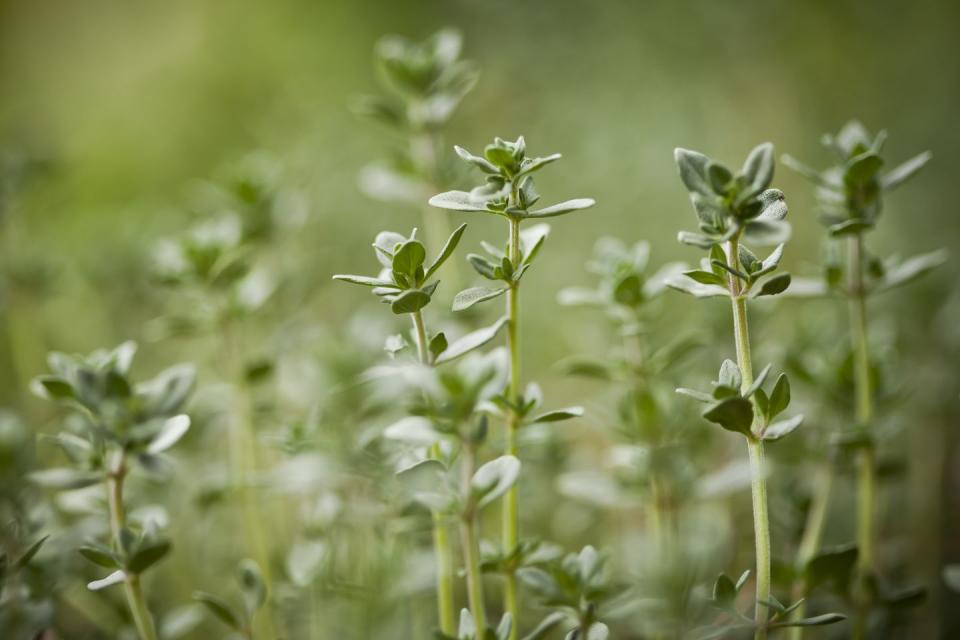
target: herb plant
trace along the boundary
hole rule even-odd
[[[181,365],[168,369],[149,381],[137,383],[130,378],[130,368],[137,346],[129,341],[110,351],[97,351],[85,357],[54,353],[48,358],[52,374],[38,377],[33,385],[39,395],[64,405],[70,413],[71,421],[54,439],[70,460],[73,466],[36,471],[32,480],[43,486],[63,490],[100,484],[106,488],[110,545],[92,540],[78,551],[95,565],[114,570],[108,576],[89,583],[88,588],[94,591],[122,583],[132,619],[141,640],[155,640],[157,635],[142,587],[141,576],[170,552],[171,542],[152,525],[139,526],[126,518],[129,507],[124,490],[131,463],[135,461],[148,470],[162,467],[164,453],[181,439],[190,427],[190,418],[180,412],[194,387],[194,371],[191,366]]]
[[[849,121],[836,135],[824,135],[823,143],[834,155],[835,163],[824,171],[815,170],[786,155],[783,162],[815,183],[821,222],[827,229],[830,244],[821,279],[804,281],[798,294],[838,296],[847,299],[853,380],[854,428],[843,434],[841,439],[846,449],[855,451],[857,471],[857,506],[856,515],[857,561],[856,600],[858,613],[853,636],[861,639],[867,632],[867,612],[876,601],[883,600],[879,584],[875,540],[878,431],[876,427],[876,362],[870,355],[868,300],[870,296],[908,283],[942,264],[946,258],[944,251],[936,251],[906,259],[893,258],[882,259],[868,253],[865,241],[866,233],[876,228],[882,212],[885,193],[896,189],[922,169],[930,160],[931,154],[926,151],[885,172],[882,152],[887,135],[884,130],[872,136],[859,121]],[[818,544],[823,524],[822,519],[815,519],[807,532],[813,552]],[[821,501],[826,501],[830,485],[828,480],[823,483]],[[840,260],[841,250],[842,246],[846,261]]]
[[[535,396],[522,390],[519,323],[520,319],[519,293],[521,280],[535,259],[549,231],[548,225],[535,225],[522,234],[521,223],[526,220],[536,220],[563,215],[594,206],[594,200],[587,198],[576,199],[541,208],[534,208],[540,199],[532,174],[547,165],[560,159],[560,154],[528,158],[523,136],[512,142],[498,138],[485,147],[483,157],[476,156],[460,147],[455,147],[457,154],[466,162],[481,170],[486,176],[485,183],[469,191],[450,191],[433,196],[429,203],[436,207],[459,212],[479,212],[505,217],[508,223],[508,234],[505,251],[485,243],[486,256],[468,254],[469,263],[483,278],[500,284],[494,287],[473,287],[459,292],[452,303],[455,311],[467,309],[480,302],[507,295],[506,319],[510,369],[508,385],[500,403],[504,413],[506,432],[505,454],[518,456],[517,435],[522,423],[531,421],[530,413],[539,404]],[[504,497],[502,551],[512,556],[520,545],[517,491],[514,486]],[[504,608],[515,622],[510,638],[516,640],[520,620],[515,567],[507,566]],[[549,418],[539,417],[535,421],[555,421],[577,416],[582,412],[578,407],[552,412]]]
[[[731,607],[735,596],[747,579],[746,572],[736,585],[722,574],[713,589],[715,604],[731,613],[732,624],[753,626],[757,640],[766,639],[768,629],[782,626],[832,623],[844,617],[834,614],[812,619],[780,620],[798,605],[782,606],[771,593],[771,549],[764,445],[787,436],[802,423],[802,415],[776,420],[788,407],[791,399],[789,379],[781,372],[768,395],[763,386],[773,366],[768,365],[754,376],[747,312],[747,300],[783,293],[792,281],[789,273],[776,274],[790,229],[785,219],[787,208],[782,191],[770,188],[774,171],[773,145],[767,142],[751,150],[741,170],[736,173],[700,153],[678,148],[674,154],[681,180],[688,191],[699,222],[699,233],[681,231],[679,241],[709,251],[700,269],[686,271],[673,286],[697,297],[729,297],[732,307],[736,362],[724,359],[711,393],[682,388],[677,391],[706,404],[703,417],[727,430],[745,437],[750,461],[756,561],[755,613],[750,620]],[[744,244],[751,241],[758,244],[778,244],[766,258],[760,258]]]

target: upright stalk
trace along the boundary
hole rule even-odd
[[[433,513],[433,535],[434,553],[437,565],[437,605],[440,630],[446,635],[455,635],[456,631],[453,574],[453,564],[446,519],[442,514]],[[417,351],[420,362],[426,366],[430,366],[426,328],[421,312],[417,311],[411,314],[416,338]],[[431,456],[438,457],[439,449],[435,447],[431,451]]]
[[[475,507],[471,507],[461,515],[460,524],[460,534],[465,560],[467,587],[469,604],[478,632],[478,636],[482,636],[486,627],[486,617],[484,596],[483,592],[479,545],[477,531],[477,516]],[[472,444],[465,444],[463,452],[462,475],[462,483],[464,494],[469,495],[471,478],[474,472],[476,454]]]
[[[818,469],[813,498],[808,514],[796,559],[796,568],[800,575],[794,582],[792,592],[792,600],[796,602],[806,597],[807,586],[803,577],[803,573],[820,548],[833,482],[833,470],[829,462]],[[804,626],[790,627],[789,633],[791,640],[803,640]],[[803,602],[793,611],[792,620],[799,620],[805,617],[807,603]]]
[[[108,496],[110,528],[114,546],[117,550],[121,548],[121,533],[126,525],[126,515],[123,500],[123,488],[127,471],[125,453],[119,449],[114,455],[108,478]],[[126,573],[124,580],[124,591],[133,621],[141,640],[158,640],[152,618],[146,604],[139,577],[135,574]]]
[[[848,286],[850,327],[853,352],[853,370],[855,394],[855,418],[858,429],[867,429],[872,421],[873,409],[873,399],[871,386],[866,305],[866,293],[863,282],[863,235],[856,234],[850,237],[848,247]],[[856,461],[857,485],[858,600],[858,610],[854,628],[854,638],[865,637],[867,610],[867,583],[873,570],[874,556],[874,519],[875,493],[874,452],[871,444],[867,444],[858,451]]]
[[[755,617],[757,625],[755,640],[765,640],[767,636],[766,623],[768,615],[767,607],[760,602],[770,601],[770,576],[771,552],[763,441],[752,432],[747,441],[750,462],[756,561],[756,594]],[[728,284],[731,297],[737,360],[741,373],[742,391],[746,391],[753,383],[753,375],[746,304],[739,279],[728,273]],[[735,237],[727,242],[727,263],[735,270],[740,270],[739,257],[739,237]]]
[[[511,403],[517,403],[521,397],[519,335],[519,282],[512,281],[507,292],[507,334],[510,359],[510,375],[508,389],[508,398]],[[503,550],[509,553],[515,549],[519,541],[518,485],[514,484],[505,495],[503,502]],[[504,596],[504,610],[512,615],[513,623],[509,640],[518,638],[519,618],[516,571],[511,567],[506,576]],[[510,410],[507,417],[505,454],[518,457],[517,434],[519,427],[519,413],[515,410]],[[512,217],[509,220],[509,237],[508,250],[510,262],[516,267],[520,262],[520,220]],[[515,193],[511,198],[516,200]]]

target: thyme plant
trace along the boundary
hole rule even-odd
[[[468,259],[475,271],[484,278],[498,284],[492,287],[473,287],[459,292],[452,303],[455,311],[465,310],[480,302],[507,295],[506,316],[510,370],[508,386],[500,401],[506,425],[506,455],[518,456],[517,437],[519,429],[539,403],[522,389],[519,322],[520,316],[519,296],[521,280],[535,259],[549,231],[548,225],[537,225],[521,233],[521,222],[558,216],[594,206],[594,200],[587,198],[576,199],[541,208],[534,208],[541,197],[534,186],[533,173],[560,159],[560,154],[538,157],[527,157],[525,140],[522,136],[512,142],[498,138],[485,147],[483,156],[476,156],[458,146],[454,149],[462,159],[485,174],[485,183],[469,191],[450,191],[433,196],[428,202],[438,208],[462,212],[479,212],[505,217],[508,223],[506,250],[487,244],[482,245],[488,255],[469,254]],[[517,490],[515,486],[506,493],[503,509],[503,551],[510,557],[520,548]],[[515,621],[510,640],[516,640],[520,621],[515,566],[507,565],[503,607]],[[582,413],[579,408],[555,411],[553,421],[574,417]]]
[[[76,489],[98,484],[106,488],[110,544],[93,540],[78,549],[84,557],[98,566],[114,570],[108,576],[89,583],[88,588],[94,591],[122,583],[132,619],[141,640],[156,640],[157,635],[142,587],[141,576],[171,551],[171,542],[152,523],[138,524],[127,517],[130,502],[123,492],[133,461],[148,470],[156,471],[164,467],[164,453],[181,439],[190,427],[190,418],[181,412],[194,386],[195,374],[192,366],[180,365],[167,369],[149,381],[136,383],[130,376],[130,369],[137,346],[128,341],[111,351],[97,351],[85,357],[54,353],[49,356],[51,374],[35,378],[34,388],[39,395],[63,405],[69,412],[71,421],[54,439],[72,463],[69,467],[47,469],[33,473],[33,480],[43,486],[61,490]]]
[[[791,399],[789,379],[781,372],[769,393],[763,389],[773,365],[768,365],[754,376],[747,312],[747,300],[780,294],[790,285],[791,275],[784,273],[776,274],[790,229],[785,219],[787,208],[782,191],[770,188],[774,171],[773,145],[767,142],[753,149],[737,173],[699,153],[679,148],[674,152],[681,179],[688,191],[699,222],[699,233],[680,231],[678,241],[708,251],[699,269],[686,271],[673,286],[697,297],[727,297],[731,300],[736,361],[724,360],[711,393],[682,388],[677,391],[706,404],[703,417],[727,430],[745,437],[750,461],[756,562],[755,574],[755,609],[753,619],[744,617],[733,605],[737,594],[747,581],[747,572],[735,583],[723,574],[715,583],[714,604],[731,614],[732,627],[754,627],[756,640],[765,640],[769,629],[795,625],[828,624],[844,617],[834,614],[797,620],[789,620],[789,614],[797,605],[783,606],[771,593],[771,549],[767,489],[767,467],[764,444],[782,439],[802,424],[802,415],[776,420],[788,407]],[[745,243],[778,244],[765,258],[759,258]]]
[[[849,333],[852,352],[854,427],[841,437],[845,448],[855,451],[857,471],[857,508],[856,512],[857,574],[855,599],[858,611],[853,637],[862,638],[867,634],[867,613],[873,603],[885,600],[878,579],[875,524],[877,495],[877,467],[876,452],[880,437],[875,424],[876,384],[875,361],[870,355],[868,300],[870,296],[909,283],[943,263],[946,258],[944,251],[936,251],[904,259],[897,257],[882,259],[868,252],[865,239],[867,233],[876,228],[882,212],[885,194],[896,189],[922,169],[930,160],[931,152],[924,152],[885,172],[882,153],[887,134],[883,130],[873,136],[859,121],[849,121],[836,135],[823,135],[823,143],[834,155],[836,163],[822,171],[813,169],[789,156],[783,162],[813,182],[821,211],[820,220],[827,229],[830,245],[820,279],[803,281],[800,295],[828,295],[846,298],[850,325]],[[813,520],[808,534],[813,548],[819,544],[823,525],[822,520]],[[822,492],[828,497],[829,485],[825,480]]]
[[[399,142],[386,158],[363,168],[360,177],[360,186],[370,197],[393,204],[400,203],[421,208],[428,247],[437,251],[449,233],[446,218],[424,204],[430,195],[453,185],[456,175],[447,155],[447,148],[443,141],[443,132],[462,101],[476,84],[479,73],[475,63],[461,58],[462,36],[456,29],[444,28],[421,42],[413,42],[401,36],[389,35],[380,39],[375,46],[374,56],[384,95],[358,97],[352,105],[355,112],[387,127]]]
[[[416,237],[416,229],[408,238],[394,232],[380,232],[372,246],[383,270],[375,277],[352,275],[335,275],[334,279],[369,287],[397,315],[409,315],[412,323],[412,339],[420,366],[429,368],[452,361],[482,346],[494,338],[505,322],[501,319],[490,326],[470,333],[456,341],[449,342],[444,332],[429,333],[421,311],[430,303],[440,281],[431,279],[453,254],[467,226],[462,224],[451,235],[437,257],[427,265],[425,247]],[[476,535],[476,510],[500,496],[514,481],[518,471],[516,458],[500,458],[499,467],[482,467],[474,472],[475,454],[472,441],[468,437],[464,439],[463,467],[465,500],[460,509],[461,535],[464,552],[472,619],[480,632],[485,633],[486,622],[479,565],[479,544]],[[433,502],[430,506],[434,516],[434,543],[437,562],[437,601],[440,632],[452,638],[457,633],[455,626],[452,557],[448,537],[448,517],[452,510],[449,504]],[[441,461],[444,455],[439,436],[434,440],[431,435],[429,457],[424,463],[436,463],[446,472],[447,464]],[[412,423],[406,422],[392,429],[393,437],[402,437]],[[403,337],[393,341],[392,351],[402,351]],[[452,427],[457,430],[463,427],[458,421]],[[498,489],[497,482],[507,483]]]

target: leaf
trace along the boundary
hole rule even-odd
[[[698,283],[680,274],[680,277],[671,277],[666,280],[667,287],[692,295],[698,298],[723,297],[730,297],[727,288],[716,285],[706,285]]]
[[[451,361],[464,355],[486,344],[494,338],[507,321],[507,317],[503,316],[492,325],[479,329],[467,334],[454,342],[436,359],[435,363],[439,365]]]
[[[93,563],[106,568],[114,569],[119,567],[119,563],[113,553],[108,547],[98,544],[89,544],[80,547],[78,551],[83,557]]]
[[[548,156],[525,160],[521,166],[521,168],[516,177],[518,177],[532,173],[555,161],[560,160],[562,156],[559,152]]]
[[[680,177],[688,191],[706,196],[714,196],[713,191],[706,177],[706,168],[710,160],[704,154],[677,147],[674,152],[674,158],[680,173]]]
[[[876,153],[872,151],[868,151],[852,158],[847,164],[844,170],[844,181],[850,184],[858,185],[863,184],[872,179],[879,171],[883,164],[882,158]]]
[[[397,285],[391,281],[382,279],[356,275],[350,275],[338,274],[333,276],[334,280],[342,281],[369,287],[384,287],[396,289]]]
[[[735,586],[738,594],[740,591],[746,583],[751,573],[749,569],[744,571],[738,579]]]
[[[716,607],[725,610],[729,610],[733,609],[738,591],[732,580],[725,573],[720,573],[715,582],[713,590],[712,604]]]
[[[768,418],[771,419],[783,412],[789,405],[791,397],[790,384],[787,375],[782,373],[778,377],[773,389],[770,395],[768,409]]]
[[[443,332],[439,332],[430,339],[428,349],[434,362],[448,347],[448,343],[444,333]]]
[[[679,231],[676,239],[682,244],[693,246],[704,249],[709,249],[717,244],[717,240],[709,236],[702,234],[684,231]]]
[[[756,391],[762,387],[772,367],[772,364],[768,364],[755,378],[753,382],[742,394],[743,397],[748,398],[752,396]]]
[[[529,420],[529,424],[548,423],[563,421],[576,418],[584,416],[584,407],[576,406],[554,410],[540,414]]]
[[[465,310],[480,302],[492,299],[498,297],[506,292],[507,288],[474,287],[463,290],[455,295],[452,305],[452,311],[460,311]]]
[[[837,613],[828,613],[812,617],[796,620],[792,620],[769,623],[768,628],[802,627],[813,626],[820,626],[832,624],[845,620],[847,616]]]
[[[466,162],[473,164],[479,168],[484,172],[488,174],[495,175],[499,175],[499,169],[487,160],[486,159],[472,154],[462,147],[455,145],[454,149],[457,155]]]
[[[239,573],[241,589],[248,616],[252,617],[256,611],[260,609],[266,601],[267,595],[267,588],[259,566],[253,559],[244,559],[239,566]]]
[[[470,482],[471,491],[477,502],[477,508],[483,508],[507,492],[516,482],[520,472],[521,465],[519,459],[510,455],[505,455],[484,464],[475,472]]]
[[[159,561],[168,554],[171,548],[171,543],[165,539],[142,547],[137,550],[127,564],[126,568],[130,573],[137,574],[141,573]]]
[[[458,629],[458,636],[459,640],[477,640],[477,628],[473,617],[467,608],[462,608],[460,618]]]
[[[932,157],[931,152],[925,151],[896,167],[882,176],[881,181],[882,187],[886,190],[893,190],[908,180],[927,164]]]
[[[430,295],[422,290],[416,289],[412,289],[403,292],[396,297],[391,304],[391,309],[393,313],[399,315],[409,313],[415,313],[425,307],[431,300]]]
[[[475,212],[486,212],[487,210],[482,200],[475,197],[468,192],[460,191],[449,191],[434,196],[429,199],[428,203],[432,206],[443,209],[458,211]]]
[[[725,359],[720,366],[718,377],[718,382],[720,385],[734,389],[740,389],[742,382],[742,376],[740,368],[736,363],[729,359]]]
[[[724,287],[727,283],[725,278],[712,272],[700,270],[691,270],[683,272],[683,275],[693,280],[698,283],[706,285],[714,285]]]
[[[552,629],[565,620],[564,614],[559,612],[553,612],[547,616],[539,623],[535,629],[521,639],[523,640],[542,640]]]
[[[775,441],[783,438],[791,433],[799,427],[803,421],[804,415],[798,415],[786,420],[775,422],[767,427],[761,438],[766,441]]]
[[[756,190],[762,190],[767,188],[772,180],[774,171],[774,149],[773,144],[768,141],[759,145],[752,150],[748,156],[743,166],[742,171],[743,175],[748,179],[752,187]]]
[[[686,388],[678,388],[674,391],[679,394],[687,396],[704,403],[711,403],[715,400],[713,396],[709,394],[697,390]]]
[[[43,536],[33,543],[13,564],[14,571],[21,569],[27,565],[34,557],[49,537],[49,534]]]
[[[406,241],[397,247],[392,260],[391,267],[394,273],[400,273],[414,280],[418,270],[424,263],[426,256],[426,251],[424,245],[418,240],[412,239]]]
[[[540,218],[553,217],[566,214],[575,211],[589,208],[595,205],[595,200],[591,198],[580,198],[570,200],[544,208],[527,212],[524,217],[531,218]]]
[[[54,376],[40,376],[33,379],[31,386],[32,391],[40,397],[50,400],[76,400],[77,396],[72,386],[64,379]]]
[[[461,224],[450,236],[437,257],[427,268],[425,273],[424,280],[428,280],[437,270],[453,253],[460,241],[467,226],[466,224]]]
[[[199,591],[193,592],[193,599],[201,603],[219,619],[233,629],[239,631],[243,630],[243,624],[240,618],[230,605],[220,597],[210,593]]]
[[[942,249],[912,257],[894,266],[888,267],[883,279],[882,286],[884,290],[906,284],[915,280],[945,263],[948,257],[948,252]]]
[[[601,622],[593,622],[589,628],[584,640],[607,640],[609,637],[609,629],[607,625]]]
[[[178,442],[189,429],[191,422],[189,416],[183,414],[172,417],[166,420],[157,436],[151,441],[146,450],[148,454],[154,455],[168,449]]]
[[[740,433],[746,436],[750,436],[750,429],[753,418],[753,407],[749,400],[736,396],[732,396],[715,403],[702,414],[704,418],[719,425],[727,430]]]
[[[829,234],[834,237],[838,237],[857,234],[861,233],[874,227],[873,223],[866,220],[857,219],[853,219],[832,225],[828,229]]]
[[[856,566],[858,551],[856,544],[848,544],[822,550],[810,560],[804,570],[804,577],[808,590],[812,590],[822,584],[832,582],[842,590],[849,584]]]
[[[101,579],[93,581],[87,584],[87,588],[92,591],[97,591],[122,582],[126,579],[126,575],[122,570],[118,570]]]
[[[440,439],[440,433],[435,430],[430,420],[421,416],[407,416],[388,426],[382,433],[385,438],[422,446],[431,445]]]
[[[788,272],[771,277],[763,282],[759,290],[755,295],[758,296],[768,296],[777,295],[787,290],[791,282],[791,276]]]
[[[97,472],[76,470],[69,468],[52,468],[32,472],[27,476],[31,481],[40,486],[56,490],[68,490],[79,489],[99,483],[104,479],[103,475]]]

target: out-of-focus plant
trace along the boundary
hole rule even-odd
[[[485,147],[483,157],[475,156],[460,147],[455,147],[457,154],[466,162],[480,169],[486,176],[485,183],[469,191],[450,191],[433,196],[429,204],[442,209],[464,212],[481,212],[505,217],[508,222],[508,237],[505,250],[483,243],[488,257],[472,254],[468,255],[469,262],[481,276],[500,285],[493,287],[474,287],[459,292],[452,303],[455,311],[467,309],[480,302],[507,295],[506,314],[510,371],[507,390],[499,400],[506,426],[506,455],[518,456],[517,435],[522,424],[530,421],[530,414],[539,404],[539,394],[522,390],[519,342],[519,295],[521,279],[532,264],[549,232],[549,226],[541,223],[521,232],[521,222],[558,216],[594,206],[594,200],[587,198],[576,199],[537,209],[533,208],[540,199],[532,174],[547,165],[560,159],[560,154],[538,157],[527,157],[525,140],[522,136],[513,142],[498,138]],[[503,551],[510,557],[520,548],[517,491],[515,486],[505,495],[503,519]],[[520,623],[515,566],[506,566],[505,609],[515,621],[510,640],[517,639]],[[553,411],[549,419],[539,418],[539,422],[563,420],[582,414],[580,407]]]
[[[578,553],[572,553],[539,566],[524,567],[518,570],[518,576],[521,582],[531,590],[542,604],[556,611],[545,619],[541,627],[558,624],[568,629],[564,640],[606,640],[610,635],[607,625],[599,620],[600,608],[622,594],[622,587],[609,582],[604,571],[605,559],[591,546],[586,546]]]
[[[924,152],[885,172],[882,154],[887,135],[884,130],[872,136],[859,121],[848,122],[836,135],[825,135],[821,141],[836,156],[835,164],[822,171],[813,169],[789,156],[783,162],[815,183],[821,221],[827,229],[829,242],[820,279],[800,281],[796,295],[832,295],[847,299],[852,353],[851,362],[855,427],[842,435],[842,445],[856,453],[857,471],[857,577],[854,596],[858,611],[853,637],[862,638],[867,634],[867,615],[872,604],[890,599],[882,597],[875,548],[876,477],[878,434],[875,424],[876,380],[873,369],[877,366],[870,354],[867,301],[870,296],[911,282],[945,262],[946,256],[942,250],[903,259],[896,256],[886,259],[871,255],[865,247],[865,234],[876,227],[883,209],[884,194],[897,188],[923,168],[931,158],[930,152]],[[812,547],[816,546],[822,523],[814,519],[809,535]],[[811,562],[812,557],[799,558],[800,562]]]
[[[426,327],[422,311],[430,302],[440,281],[432,279],[454,252],[466,228],[462,224],[451,235],[437,257],[427,264],[425,247],[416,237],[416,230],[408,237],[392,232],[380,232],[373,243],[375,254],[382,267],[379,276],[335,275],[334,279],[369,287],[397,315],[410,315],[412,323],[412,335],[419,364],[428,369],[454,360],[482,346],[494,338],[505,323],[503,318],[490,326],[470,333],[451,343],[442,331],[431,334]],[[496,499],[512,485],[519,470],[516,458],[504,457],[474,472],[475,450],[471,438],[465,438],[462,466],[467,484],[465,502],[456,511],[460,512],[462,538],[472,619],[481,632],[485,634],[486,624],[479,563],[479,545],[476,532],[476,509]],[[454,600],[452,576],[452,557],[447,533],[449,516],[452,510],[443,504],[432,503],[430,507],[434,514],[434,543],[437,562],[437,595],[440,632],[449,636],[455,635]],[[444,454],[439,438],[434,438],[427,427],[431,455],[422,463],[439,466],[445,473]],[[414,423],[402,422],[392,428],[394,436],[402,437],[405,431],[422,425],[414,419]],[[389,340],[395,353],[403,349],[406,340],[401,336]],[[464,428],[459,420],[452,426],[456,429]]]
[[[561,290],[557,298],[561,304],[601,309],[614,326],[616,340],[609,352],[597,357],[579,355],[561,361],[562,368],[569,374],[605,381],[618,389],[616,434],[622,442],[611,447],[603,468],[569,472],[558,478],[558,490],[593,504],[619,508],[644,507],[651,544],[640,594],[646,601],[657,602],[641,621],[654,637],[676,636],[692,617],[689,607],[691,580],[697,573],[689,568],[698,552],[684,522],[684,508],[696,495],[698,487],[693,458],[703,434],[693,434],[669,382],[677,368],[699,343],[691,336],[661,337],[652,333],[660,315],[660,299],[669,282],[687,267],[681,263],[669,263],[651,273],[648,267],[650,247],[645,241],[629,246],[614,238],[600,238],[586,268],[599,279],[594,288],[574,287]]]
[[[353,104],[353,111],[387,126],[402,143],[384,160],[365,167],[360,176],[361,187],[370,197],[390,203],[401,203],[421,208],[428,247],[437,251],[449,233],[446,218],[423,204],[429,196],[454,185],[456,171],[449,158],[443,132],[462,100],[475,86],[479,73],[475,63],[461,59],[462,36],[456,29],[446,28],[418,43],[396,35],[383,36],[375,46],[375,61],[385,95],[358,97]],[[451,265],[455,280],[457,265]]]
[[[269,508],[258,499],[257,475],[271,451],[260,445],[256,409],[256,386],[274,373],[275,355],[252,341],[256,321],[270,311],[285,281],[282,261],[285,230],[299,227],[305,217],[299,194],[284,183],[279,164],[268,155],[256,152],[227,168],[218,180],[204,183],[198,193],[198,205],[203,217],[179,236],[158,241],[154,254],[154,276],[169,288],[165,313],[150,326],[154,338],[179,337],[210,337],[217,348],[210,363],[232,390],[229,406],[227,440],[229,488],[238,494],[247,554],[256,559],[271,594],[273,573],[270,561],[271,519],[264,514]],[[257,621],[269,636],[274,628],[272,601],[267,603]]]
[[[673,286],[697,297],[729,297],[732,305],[736,361],[724,360],[711,393],[682,388],[677,391],[706,404],[703,417],[727,430],[740,434],[746,438],[751,467],[756,563],[755,615],[747,620],[735,609],[728,607],[745,582],[747,573],[736,585],[723,574],[715,585],[715,600],[732,614],[730,624],[754,627],[756,640],[766,639],[768,629],[788,625],[827,624],[844,618],[837,614],[798,620],[783,620],[792,608],[781,606],[771,592],[771,550],[764,443],[779,440],[794,431],[802,422],[802,416],[776,420],[790,405],[790,380],[781,372],[769,394],[762,388],[773,366],[769,365],[754,376],[747,316],[747,299],[781,294],[790,285],[791,277],[786,273],[773,275],[778,268],[790,228],[785,219],[787,208],[782,191],[770,188],[774,171],[773,145],[765,142],[750,152],[741,170],[736,173],[700,153],[679,148],[674,152],[681,179],[688,191],[699,221],[699,233],[680,231],[678,241],[709,251],[700,269],[687,271]],[[744,245],[747,241],[778,246],[765,258],[760,258]]]
[[[241,562],[238,568],[238,579],[242,605],[238,607],[222,597],[212,593],[201,591],[194,592],[193,598],[204,605],[215,617],[245,638],[253,640],[254,636],[253,621],[255,615],[263,607],[267,600],[267,588],[260,569],[255,561],[247,559]]]
[[[149,381],[137,383],[130,378],[130,368],[136,349],[135,343],[127,342],[111,351],[97,351],[86,357],[52,353],[48,359],[52,374],[35,378],[34,387],[40,396],[65,405],[73,420],[54,439],[72,463],[69,467],[46,469],[32,473],[33,482],[57,490],[77,489],[97,484],[105,485],[107,493],[110,545],[93,540],[78,550],[90,562],[114,571],[104,578],[87,584],[91,591],[122,583],[132,618],[141,640],[155,640],[157,636],[141,583],[141,575],[170,552],[171,542],[151,525],[139,529],[127,519],[128,500],[124,495],[125,483],[133,460],[149,470],[162,467],[164,453],[181,439],[190,427],[190,417],[180,413],[194,386],[195,376],[193,366],[179,365],[168,369]]]

